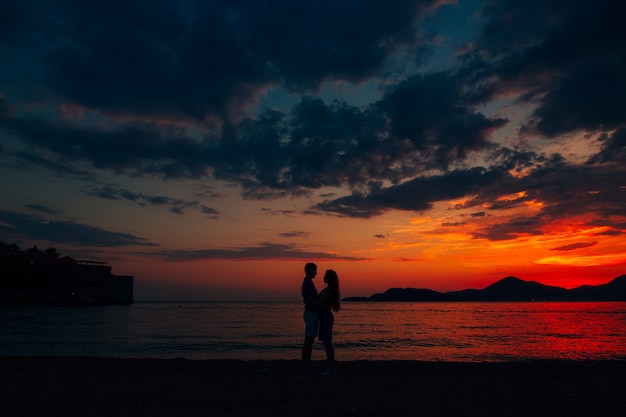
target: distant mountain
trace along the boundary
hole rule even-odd
[[[450,301],[450,298],[445,294],[435,291],[427,289],[420,289],[408,288],[404,289],[398,288],[392,288],[381,294],[375,294],[370,297],[370,301],[386,301],[390,299],[398,301]]]
[[[558,287],[545,285],[532,281],[524,281],[513,276],[509,276],[481,290],[468,290],[445,293],[453,297],[466,301],[516,301],[539,300],[544,300],[565,301],[568,297],[568,290]]]
[[[347,297],[342,301],[462,301],[626,301],[626,275],[622,275],[605,284],[594,286],[586,285],[569,290],[564,288],[546,285],[533,281],[525,281],[513,276],[506,277],[481,290],[471,289],[442,293],[427,289],[403,288],[392,288],[382,293],[377,293],[367,297]]]
[[[621,275],[608,283],[596,286],[585,285],[571,290],[570,291],[575,298],[580,300],[589,299],[601,301],[626,301],[626,275]]]

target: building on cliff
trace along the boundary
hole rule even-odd
[[[133,283],[134,277],[111,274],[112,267],[106,262],[84,261],[66,257],[59,257],[53,249],[45,252],[39,251],[35,247],[24,252],[15,245],[5,245],[0,242],[0,305],[96,305],[133,304]]]

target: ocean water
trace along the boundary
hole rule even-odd
[[[544,302],[510,303],[388,303],[350,302],[342,304],[342,311],[335,313],[334,343],[338,360],[407,360],[469,362],[527,361],[541,359],[585,360],[626,360],[626,303]],[[303,336],[302,303],[151,303],[139,302],[129,306],[85,307],[23,307],[0,308],[0,356],[79,356],[141,358],[236,359],[299,359]],[[324,359],[323,345],[317,341],[312,359]]]

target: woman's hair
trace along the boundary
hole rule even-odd
[[[332,292],[331,308],[335,311],[339,311],[341,307],[340,304],[340,293],[338,277],[337,273],[333,270],[327,270],[325,274],[325,278]]]

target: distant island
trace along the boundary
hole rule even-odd
[[[355,301],[382,302],[403,302],[410,301],[414,302],[461,301],[626,301],[626,275],[622,275],[605,284],[594,286],[586,285],[572,289],[567,289],[559,287],[546,285],[533,281],[525,281],[513,276],[506,277],[481,290],[471,289],[443,293],[428,289],[404,288],[391,288],[383,293],[377,293],[367,297],[345,297],[342,301],[351,302]]]
[[[133,277],[113,275],[107,262],[76,260],[67,256],[63,257],[52,247],[42,251],[35,246],[26,250],[21,250],[16,244],[6,245],[0,242],[0,306],[49,305],[98,305],[133,304]]]

